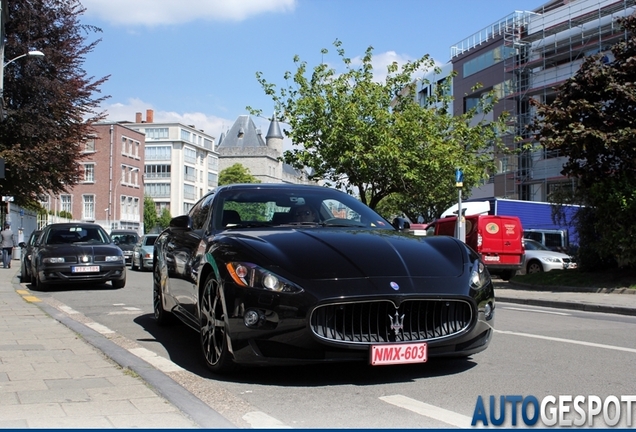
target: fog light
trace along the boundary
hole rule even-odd
[[[257,311],[253,310],[249,310],[245,312],[244,317],[244,324],[248,327],[253,327],[257,325],[259,321],[260,317],[259,313]]]
[[[485,318],[487,319],[491,319],[493,314],[493,310],[492,306],[490,302],[489,302],[485,305],[484,310]]]

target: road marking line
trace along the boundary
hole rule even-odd
[[[75,314],[79,314],[79,312],[75,310],[68,306],[62,305],[58,307],[58,309],[70,315]]]
[[[134,311],[129,310],[125,311],[118,311],[108,312],[107,315],[138,315],[139,313],[139,311]]]
[[[527,312],[534,312],[541,313],[558,315],[567,316],[571,316],[572,314],[560,312],[548,311],[533,309],[525,308],[511,307],[507,307],[499,306],[499,308],[510,310],[515,310]]]
[[[262,428],[266,429],[285,428],[292,428],[286,425],[275,418],[268,415],[263,412],[258,411],[256,412],[249,412],[245,414],[242,418],[252,426],[252,428]]]
[[[112,334],[116,332],[112,330],[105,326],[95,322],[89,322],[84,324],[99,333],[102,334],[106,335],[107,334]]]
[[[131,307],[125,306],[122,308],[128,311],[141,311],[141,309],[136,307]]]
[[[401,395],[392,395],[378,398],[384,401],[391,404],[430,418],[461,428],[467,428],[471,427],[472,418],[459,414],[455,412],[438,407]]]
[[[128,349],[128,351],[145,361],[149,363],[156,368],[164,372],[179,372],[185,370],[171,361],[143,347],[134,348]]]
[[[596,343],[581,341],[546,336],[530,334],[509,331],[497,330],[495,328],[494,332],[496,333],[520,336],[538,339],[567,343],[586,346],[598,348],[608,349],[633,353],[636,353],[636,349],[632,348],[622,347]]]

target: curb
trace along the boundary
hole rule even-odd
[[[560,286],[556,285],[552,286],[544,286],[529,284],[512,280],[508,282],[509,286],[509,289],[524,290],[538,291],[542,292],[546,291],[555,292],[576,292],[591,293],[614,294],[631,294],[636,295],[636,289],[624,288],[626,287],[618,288],[604,288],[582,287],[576,287]]]
[[[154,367],[144,360],[134,355],[85,325],[66,316],[50,305],[42,302],[31,304],[41,309],[48,315],[82,337],[85,342],[99,350],[107,357],[124,369],[128,369],[134,372],[161,396],[172,404],[188,417],[202,428],[209,429],[236,429],[237,427],[215,410],[191,393],[170,377]],[[22,289],[21,285],[17,284],[12,280],[11,284],[14,289]]]
[[[553,300],[537,299],[527,299],[511,297],[507,297],[504,295],[496,295],[496,301],[500,302],[521,304],[556,308],[573,310],[591,312],[616,314],[632,316],[636,316],[636,309],[632,308],[616,306],[601,305]]]

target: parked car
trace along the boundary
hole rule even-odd
[[[489,273],[477,253],[455,238],[443,236],[417,237],[408,233],[409,223],[399,223],[402,232],[354,197],[334,189],[317,186],[281,184],[224,185],[207,194],[185,215],[175,217],[154,244],[153,297],[154,317],[161,326],[176,317],[200,334],[200,347],[206,366],[214,372],[225,372],[239,365],[254,365],[346,361],[365,361],[373,365],[425,362],[430,357],[444,356],[465,357],[486,349],[493,333],[494,317],[494,289]]]
[[[573,269],[577,267],[577,264],[573,258],[566,254],[554,251],[540,243],[532,239],[524,238],[525,256],[525,262],[524,267],[527,274],[556,270]]]
[[[20,242],[19,245],[21,249],[21,262],[20,281],[21,283],[30,282],[31,278],[31,265],[32,253],[33,247],[40,234],[42,233],[42,230],[34,230],[30,235],[26,242]]]
[[[44,227],[40,236],[34,244],[31,263],[31,282],[37,290],[45,290],[50,284],[99,283],[105,283],[110,281],[114,288],[124,288],[126,281],[126,269],[122,250],[113,243],[107,233],[101,226],[91,223],[55,223]]]
[[[135,246],[139,241],[139,236],[137,232],[133,230],[111,230],[110,236],[114,243],[122,250],[125,257],[126,264],[132,264],[132,258],[133,250]]]
[[[143,270],[152,270],[153,262],[153,256],[154,244],[159,234],[145,234],[135,246],[133,250],[131,269],[134,270],[138,269]]]

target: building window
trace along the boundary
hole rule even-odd
[[[95,152],[95,140],[94,138],[90,138],[85,142],[84,151],[85,152]]]
[[[145,179],[167,178],[171,178],[171,165],[162,165],[156,164],[158,165],[145,165]]]
[[[213,150],[213,141],[209,139],[205,138],[204,139],[204,146],[206,149]]]
[[[210,187],[214,187],[218,186],[218,174],[213,172],[208,172],[208,186]]]
[[[145,193],[151,197],[170,197],[170,183],[149,183],[145,185]]]
[[[72,202],[71,200],[72,196],[70,195],[60,195],[61,208],[60,211],[64,211],[70,213],[68,214],[72,213]]]
[[[184,166],[184,180],[193,182],[196,181],[196,172],[195,168],[188,166]]]
[[[187,141],[190,142],[191,140],[191,134],[189,131],[182,129],[181,130],[181,140]]]
[[[219,158],[213,155],[209,155],[208,158],[208,168],[209,170],[218,171],[219,163]]]
[[[169,129],[167,128],[146,128],[145,130],[146,138],[149,139],[153,140],[162,139],[168,139],[169,137]]]
[[[192,185],[184,185],[184,199],[192,200],[196,200],[196,190],[194,186]]]
[[[88,164],[84,164],[84,182],[91,183],[95,182],[95,164],[91,163],[86,163]]]
[[[463,76],[466,77],[476,73],[504,60],[511,57],[515,54],[515,50],[513,47],[501,46],[493,49],[472,59],[465,62],[463,66]]]
[[[195,149],[187,148],[188,147],[184,148],[184,161],[188,163],[195,164],[196,164],[196,153]]]
[[[82,195],[83,203],[83,220],[95,220],[95,199],[94,195]]]
[[[171,146],[147,146],[145,149],[145,160],[152,160],[171,161]]]

